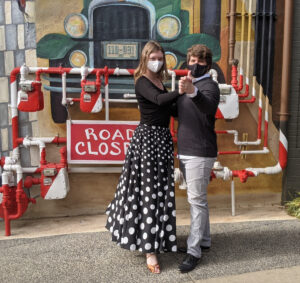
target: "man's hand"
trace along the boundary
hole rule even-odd
[[[194,93],[195,89],[193,83],[192,84],[192,79],[189,72],[188,76],[181,77],[179,81],[179,93],[181,94],[186,93],[191,94],[189,93]]]

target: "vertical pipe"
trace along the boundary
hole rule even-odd
[[[234,57],[235,39],[236,20],[236,0],[229,0],[230,2],[230,11],[229,15],[230,19],[229,28],[229,64],[231,65],[233,62]]]
[[[259,85],[259,96],[258,111],[259,119],[260,123],[258,123],[258,130],[257,134],[259,139],[261,139],[262,125],[262,113],[263,101],[262,103],[263,90],[262,85]],[[254,84],[254,81],[253,82]]]
[[[262,40],[260,56],[260,71],[259,82],[261,86],[265,86],[264,80],[266,75],[267,70],[265,64],[266,48],[266,25],[267,3],[269,1],[263,1],[262,16]],[[263,90],[263,89],[261,90],[266,91],[265,89]]]
[[[254,51],[255,49],[254,55],[253,74],[254,77],[255,75],[256,80],[259,80],[259,77],[258,77],[260,73],[259,70],[259,63],[261,44],[261,32],[259,28],[260,28],[260,16],[259,18],[260,10],[260,4],[259,0],[256,1],[255,21],[255,34]],[[256,81],[252,80],[254,81],[254,83],[252,87],[255,87]]]
[[[249,1],[248,14],[248,19],[247,44],[247,50],[246,69],[246,76],[245,89],[245,93],[243,94],[239,94],[239,97],[247,97],[249,94],[249,89],[250,71],[250,65],[251,47],[251,41],[252,23],[252,0]]]
[[[284,24],[283,43],[283,51],[282,74],[281,97],[280,111],[279,116],[280,114],[280,122],[287,122],[289,114],[288,111],[288,98],[289,92],[290,70],[291,56],[292,30],[293,8],[293,0],[286,0],[285,3]]]
[[[291,56],[292,34],[293,10],[293,0],[286,0],[284,10],[284,22],[283,45],[283,49],[282,72],[281,91],[281,95],[280,112],[278,113],[280,116],[280,130],[279,153],[279,162],[282,169],[286,168],[287,162],[287,152],[288,148],[287,133],[287,124],[289,116],[288,107],[289,90],[290,76]],[[291,197],[287,188],[285,187],[282,191],[282,202],[286,201]],[[283,180],[284,183],[284,177]]]
[[[109,97],[108,80],[109,75],[108,71],[108,67],[106,65],[104,69],[105,83],[105,120],[108,121],[109,119]]]
[[[242,1],[242,8],[241,15],[242,19],[241,28],[241,39],[240,56],[240,69],[239,84],[238,91],[241,91],[243,88],[243,73],[244,55],[244,42],[245,24],[245,3],[246,2]]]
[[[252,24],[252,0],[249,1],[248,14],[248,39],[247,48],[247,63],[246,79],[248,78],[249,81],[250,73],[250,58],[251,46],[251,42]],[[248,84],[249,86],[249,82],[248,80]]]
[[[264,147],[267,147],[268,145],[268,118],[269,120],[268,116],[269,100],[268,96],[266,94],[265,102],[266,100],[265,105],[265,116],[264,133]]]
[[[234,180],[232,177],[231,184],[231,200],[232,212],[232,216],[235,216],[235,191]]]
[[[67,105],[67,101],[66,86],[66,72],[63,72],[61,76],[62,78],[62,103],[61,101],[62,105],[66,106]]]
[[[268,35],[268,43],[267,58],[267,62],[266,83],[266,94],[269,95],[269,98],[272,105],[272,81],[274,65],[274,51],[275,39],[274,41],[275,26],[274,22],[275,16],[275,0],[270,0],[269,12]]]
[[[7,206],[7,204],[9,200],[9,194],[8,189],[9,191],[8,180],[8,174],[7,172],[3,172],[2,175],[2,181],[3,195],[3,199],[2,203],[3,209],[4,218],[5,226],[5,236],[10,236],[11,232],[10,225],[10,221]]]
[[[18,123],[18,119],[17,100],[17,76],[20,72],[20,68],[16,68],[11,72],[10,79],[11,101],[11,105],[12,125],[12,132],[13,152],[13,156],[18,159],[19,157],[19,151],[17,139],[18,139],[18,129],[19,131]],[[23,69],[26,67],[22,67]]]

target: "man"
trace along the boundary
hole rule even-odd
[[[178,155],[180,163],[180,168],[183,173],[187,186],[187,195],[190,206],[191,222],[190,233],[187,240],[187,253],[183,261],[179,266],[179,270],[184,273],[193,270],[196,266],[200,259],[202,254],[202,249],[208,249],[211,244],[208,206],[207,199],[207,187],[210,180],[210,176],[213,165],[217,155],[217,148],[216,135],[214,130],[215,124],[215,116],[219,102],[220,96],[219,88],[217,83],[213,81],[208,72],[212,64],[212,53],[206,46],[198,44],[188,49],[187,58],[188,67],[189,71],[188,76],[181,78],[179,82],[179,93],[186,93],[177,99],[178,124]]]

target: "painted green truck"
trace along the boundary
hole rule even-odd
[[[168,67],[174,69],[185,68],[186,51],[191,45],[199,43],[207,45],[213,51],[213,61],[217,62],[221,56],[220,42],[215,34],[199,33],[189,33],[189,11],[181,9],[181,0],[170,1],[166,0],[154,0],[150,1],[134,0],[119,1],[115,0],[84,0],[84,7],[81,13],[71,13],[65,17],[64,24],[66,34],[50,33],[41,38],[37,45],[37,57],[49,59],[49,66],[75,67],[88,66],[92,68],[104,68],[102,67],[129,69],[137,67],[141,50],[148,40],[154,39],[160,42],[166,52]],[[61,104],[61,80],[59,76],[52,75],[46,78],[50,81],[50,86],[43,86],[51,92],[51,107],[53,120],[57,123],[64,123],[67,117],[67,111]],[[124,89],[128,93],[134,93],[133,80],[127,77],[120,77],[116,79],[110,78],[110,99],[123,99]],[[80,79],[68,77],[67,82],[68,92],[75,95],[80,93]],[[216,7],[218,1],[205,0],[208,11],[214,12],[209,7]],[[222,76],[222,71],[216,66],[217,71]]]

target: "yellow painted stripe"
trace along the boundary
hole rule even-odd
[[[189,12],[189,32],[190,34],[194,33],[194,4],[195,0],[182,0],[181,3],[181,9]],[[200,20],[199,22],[199,31],[200,29]],[[201,1],[197,1],[195,2],[199,2]]]
[[[200,33],[200,14],[201,8],[200,1],[194,0],[194,33]]]

